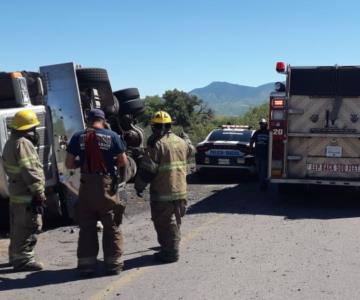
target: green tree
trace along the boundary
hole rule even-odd
[[[176,124],[185,128],[188,129],[196,122],[201,122],[210,120],[213,116],[213,112],[206,104],[203,100],[194,95],[189,95],[188,93],[175,89],[171,91],[166,91],[163,96],[164,100],[164,105],[166,109],[174,119]]]
[[[148,126],[152,117],[157,111],[165,109],[164,108],[164,102],[162,98],[160,96],[156,95],[157,96],[148,96],[144,99],[145,105],[145,113],[141,116],[140,120],[143,124],[144,126]]]
[[[213,118],[213,111],[208,107],[204,101],[193,95],[190,95],[185,92],[174,89],[165,92],[162,97],[156,96],[146,97],[145,100],[146,111],[141,120],[145,126],[149,125],[151,118],[156,111],[161,110],[167,111],[173,119],[175,124],[188,130],[192,127],[193,124],[207,122]]]
[[[269,105],[268,103],[264,103],[260,105],[252,108],[247,112],[240,118],[241,123],[244,124],[251,126],[254,128],[256,128],[259,126],[258,123],[261,118],[263,118],[268,119],[269,115]]]

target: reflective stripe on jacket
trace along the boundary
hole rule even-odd
[[[9,187],[10,201],[14,203],[30,203],[33,195],[44,193],[45,187],[45,181],[43,167],[39,159],[39,157],[34,146],[29,140],[22,136],[18,136],[16,133],[12,133],[4,148],[2,157],[4,169],[8,177],[9,183]]]
[[[158,165],[157,172],[150,185],[150,196],[152,201],[172,201],[187,198],[187,185],[186,181],[187,169],[187,160],[192,151],[192,148],[185,140],[170,132],[159,139],[153,146],[149,146],[145,155],[146,159],[150,159]]]

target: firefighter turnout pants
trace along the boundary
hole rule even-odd
[[[113,181],[111,177],[97,174],[82,174],[80,179],[79,200],[77,210],[77,217],[80,229],[79,235],[77,257],[78,255],[78,268],[87,267],[94,268],[96,264],[99,247],[97,228],[96,224],[99,219],[103,225],[103,242],[104,261],[107,268],[111,268],[122,265],[121,258],[123,251],[123,238],[122,233],[119,227],[122,221],[122,216],[125,208],[121,203],[117,191],[114,187]]]
[[[173,201],[150,201],[151,209],[151,215],[157,235],[158,241],[161,247],[161,253],[163,257],[170,259],[178,259],[179,255],[179,245],[181,237],[180,228],[181,222],[181,218],[185,215],[186,207],[186,200],[177,200]]]
[[[256,157],[255,161],[256,167],[257,172],[260,184],[261,185],[263,186],[267,184],[268,163],[268,159],[263,157]]]
[[[42,227],[42,220],[40,215],[33,213],[31,205],[26,203],[14,203],[10,202],[9,210],[10,222],[10,234],[9,257],[9,261],[14,268],[19,268],[35,261],[34,249],[37,242],[37,235]]]

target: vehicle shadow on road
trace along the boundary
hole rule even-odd
[[[245,183],[249,182],[252,183],[257,181],[256,175],[248,172],[225,171],[219,170],[215,173],[217,174],[211,173],[201,175],[197,172],[191,173],[187,175],[187,184],[201,184],[205,185],[212,184],[236,184],[240,182]]]
[[[257,182],[249,182],[226,188],[222,188],[218,190],[214,190],[212,195],[200,201],[189,207],[188,214],[217,213],[282,216],[287,219],[323,219],[346,218],[360,217],[360,192],[355,190],[325,187],[313,188],[309,190],[297,190],[285,195],[278,194],[277,185],[271,185],[266,193],[259,191]]]
[[[85,279],[80,277],[76,269],[63,269],[61,270],[47,270],[39,272],[28,273],[24,278],[18,278],[14,279],[0,276],[0,291],[30,288],[63,283],[76,281]],[[12,273],[12,270],[4,269],[0,270],[0,274],[8,273]]]

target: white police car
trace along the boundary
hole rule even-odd
[[[197,171],[203,173],[207,171],[219,169],[240,169],[255,173],[255,160],[253,152],[250,148],[250,140],[255,131],[246,126],[236,125],[224,125],[219,128],[211,131],[204,141],[200,142],[196,147],[196,151],[195,158]]]

